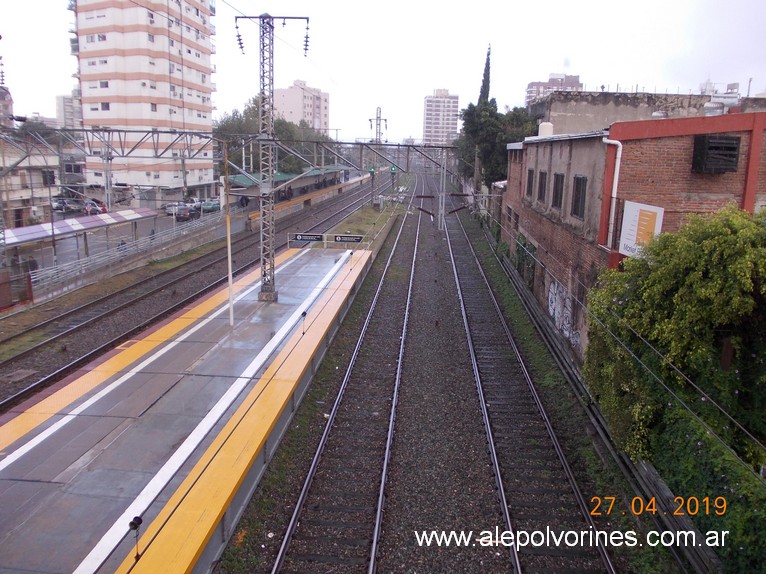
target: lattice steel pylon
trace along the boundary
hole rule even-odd
[[[261,208],[260,231],[261,286],[259,294],[259,301],[277,301],[278,293],[275,283],[274,259],[275,255],[275,221],[274,212],[275,200],[273,190],[274,167],[273,163],[274,153],[273,147],[274,125],[273,107],[274,97],[274,78],[273,74],[274,60],[274,19],[266,13],[260,16],[260,90],[259,137],[266,141],[261,142],[259,155],[261,180],[260,185],[260,204]]]
[[[237,23],[239,19],[260,20],[260,54],[259,133],[257,139],[261,140],[259,144],[260,198],[261,215],[260,226],[261,289],[259,293],[259,301],[277,301],[278,295],[275,282],[274,258],[275,254],[275,233],[274,210],[275,200],[273,192],[275,168],[274,159],[274,20],[279,19],[285,24],[286,20],[299,19],[306,21],[306,36],[304,42],[304,55],[308,48],[308,17],[289,17],[281,16],[273,17],[267,13],[257,17],[245,16],[235,16],[238,44],[244,54],[244,47]]]

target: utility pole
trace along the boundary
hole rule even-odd
[[[373,142],[380,144],[382,135],[381,128],[381,122],[384,122],[387,130],[387,119],[381,118],[381,108],[377,106],[376,113],[376,119],[369,119],[371,127],[372,129],[372,122],[375,121],[375,136]]]
[[[274,263],[275,253],[275,230],[273,180],[275,170],[274,119],[274,19],[282,20],[283,24],[289,19],[300,19],[306,21],[306,35],[304,41],[304,55],[308,48],[308,17],[273,17],[267,13],[257,17],[235,16],[235,23],[239,45],[244,54],[244,47],[237,23],[239,19],[260,20],[260,63],[259,124],[260,156],[260,203],[261,207],[260,230],[261,286],[259,301],[277,301],[278,293],[276,288]]]
[[[183,187],[182,188],[183,196],[184,200],[188,199],[187,175],[186,164],[185,150],[182,149],[180,153],[181,166]]]

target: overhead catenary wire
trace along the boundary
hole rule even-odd
[[[706,423],[701,419],[697,413],[666,384],[649,366],[645,364],[621,338],[608,327],[577,297],[573,296],[574,301],[592,318],[621,346],[626,350],[633,359],[695,418],[707,431],[751,473],[763,484],[766,484],[766,480],[759,474],[746,462]],[[611,310],[607,310],[616,319],[640,339],[646,346],[685,380],[702,396],[702,400],[711,404],[761,449],[766,452],[766,446],[750,432],[720,405],[715,401],[686,375],[671,361],[650,343],[621,317]],[[559,284],[564,285],[555,274],[524,245],[515,239],[515,244],[520,248]],[[497,224],[511,236],[511,231],[499,221],[490,215],[490,221]],[[576,282],[587,290],[589,288],[576,277]],[[553,260],[560,264],[562,263],[548,253]]]

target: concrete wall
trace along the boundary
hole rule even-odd
[[[664,112],[668,118],[695,117],[704,116],[704,105],[710,101],[711,97],[706,95],[594,92],[556,92],[530,106],[530,116],[553,124],[555,134],[574,134],[608,128],[613,122],[622,121],[649,120],[654,112]]]
[[[607,252],[596,244],[599,227],[605,159],[605,146],[600,137],[546,141],[537,143],[525,142],[524,153],[513,151],[509,154],[509,177],[508,188],[504,196],[502,240],[509,244],[512,260],[530,262],[532,250],[534,269],[518,269],[526,279],[539,305],[546,310],[562,335],[570,344],[576,358],[582,359],[587,338],[584,305],[588,286],[592,285],[599,271],[607,267]],[[587,176],[585,213],[583,218],[572,216],[571,211],[574,180],[575,176]],[[554,173],[564,174],[563,202],[560,209],[552,206]],[[547,173],[547,188],[544,201],[538,201],[539,179],[541,170]],[[531,194],[527,193],[528,169],[536,173]]]

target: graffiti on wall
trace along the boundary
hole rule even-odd
[[[548,312],[556,327],[570,343],[575,348],[579,350],[580,346],[580,332],[573,323],[573,315],[572,303],[573,299],[570,293],[562,284],[555,280],[552,280],[548,288]]]

